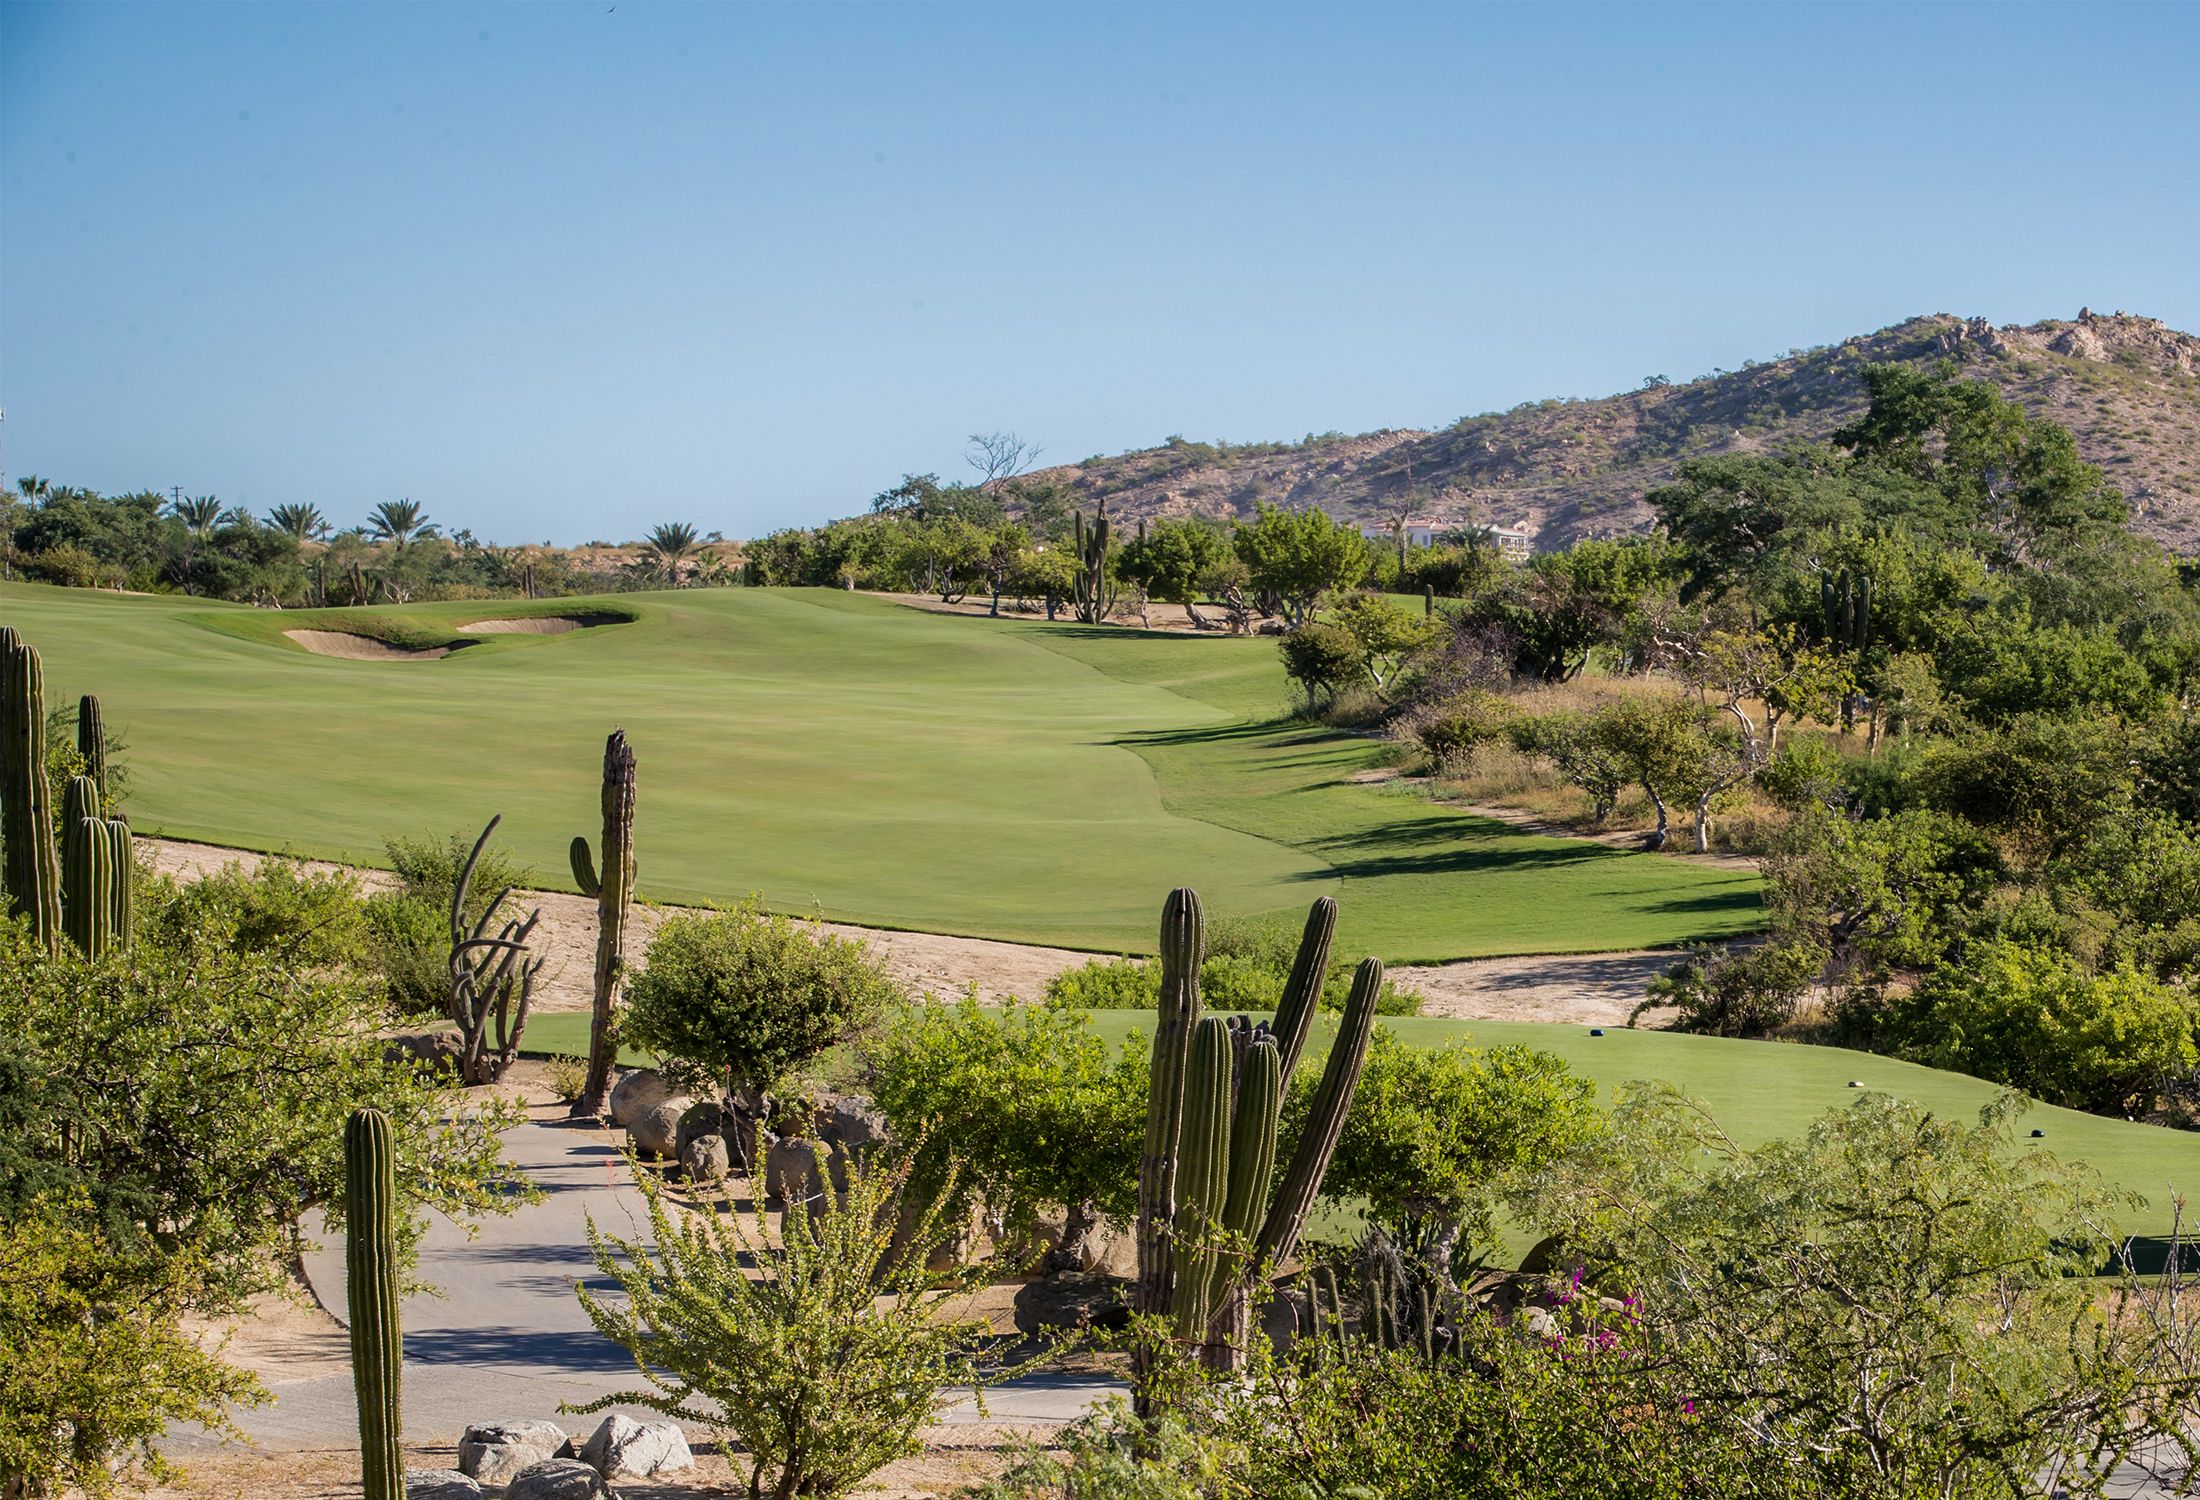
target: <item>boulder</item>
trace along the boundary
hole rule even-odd
[[[529,1466],[514,1476],[505,1492],[506,1500],[611,1500],[612,1493],[596,1469],[581,1461],[570,1459],[549,1459]]]
[[[816,1193],[817,1161],[815,1156],[817,1143],[803,1138],[790,1137],[772,1141],[765,1153],[764,1164],[765,1190],[767,1198],[780,1200],[783,1206],[789,1207],[808,1200]]]
[[[836,1157],[843,1151],[857,1153],[885,1143],[888,1137],[888,1128],[884,1116],[866,1100],[844,1096],[833,1100],[822,1110],[817,1129],[819,1138],[834,1148]]]
[[[1119,1329],[1129,1325],[1131,1306],[1130,1283],[1116,1277],[1065,1275],[1048,1280],[1028,1282],[1016,1292],[1013,1305],[1015,1326],[1023,1333],[1076,1328]]]
[[[675,1138],[675,1150],[683,1152],[690,1142],[703,1136],[722,1136],[725,1132],[729,1112],[720,1104],[706,1100],[693,1103],[680,1115]]]
[[[633,1118],[627,1125],[629,1140],[634,1150],[645,1157],[675,1158],[678,1148],[678,1132],[680,1119],[693,1101],[681,1095],[666,1099]]]
[[[657,1474],[693,1468],[694,1460],[682,1430],[676,1422],[662,1421],[644,1424],[619,1413],[606,1417],[581,1447],[580,1458],[594,1468],[606,1481],[646,1478]]]
[[[629,1126],[634,1119],[672,1096],[674,1090],[661,1073],[653,1069],[637,1069],[622,1073],[612,1090],[609,1103],[613,1122],[620,1126]]]
[[[484,1492],[474,1479],[457,1470],[409,1470],[404,1471],[404,1490],[407,1500],[479,1500]]]
[[[679,1162],[689,1181],[699,1185],[712,1184],[722,1181],[729,1175],[730,1157],[724,1137],[704,1134],[686,1142],[679,1148]]]
[[[458,1469],[488,1491],[504,1488],[518,1473],[559,1453],[568,1443],[567,1433],[553,1422],[534,1420],[518,1420],[467,1426],[458,1445]]]
[[[412,1061],[438,1073],[458,1074],[464,1049],[462,1039],[454,1030],[433,1030],[392,1035],[385,1040],[384,1061],[389,1062]]]

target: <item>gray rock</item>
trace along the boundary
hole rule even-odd
[[[446,1029],[394,1035],[385,1040],[384,1061],[389,1062],[412,1061],[438,1073],[458,1074],[463,1050],[463,1041],[456,1032]]]
[[[720,1104],[706,1100],[693,1104],[681,1114],[677,1127],[675,1141],[676,1150],[682,1152],[691,1141],[706,1136],[722,1136],[725,1132],[728,1113]]]
[[[640,1155],[660,1158],[671,1158],[677,1155],[679,1121],[693,1101],[683,1096],[675,1096],[664,1100],[629,1121],[627,1127],[630,1143]]]
[[[858,1153],[884,1143],[888,1136],[888,1128],[883,1115],[865,1100],[844,1096],[832,1100],[822,1112],[818,1127],[819,1138],[836,1149],[836,1156],[842,1148],[850,1153]]]
[[[624,1072],[613,1087],[609,1101],[612,1119],[618,1126],[629,1126],[634,1119],[672,1096],[671,1084],[655,1069],[637,1069]]]
[[[1028,1282],[1017,1291],[1013,1305],[1014,1325],[1024,1333],[1085,1327],[1104,1329],[1128,1327],[1131,1306],[1129,1282],[1114,1277],[1066,1275],[1047,1280]]]
[[[681,1427],[672,1420],[644,1424],[618,1413],[606,1417],[579,1450],[581,1459],[596,1469],[607,1481],[630,1478],[637,1479],[694,1467],[694,1460]]]
[[[772,1141],[765,1153],[765,1184],[767,1197],[778,1200],[790,1207],[818,1195],[816,1143],[805,1138],[785,1138]]]
[[[484,1492],[476,1481],[458,1470],[408,1470],[404,1474],[404,1487],[407,1500],[478,1500]]]
[[[489,1492],[501,1489],[523,1470],[557,1454],[568,1442],[567,1433],[553,1422],[534,1420],[516,1420],[507,1422],[471,1425],[465,1429],[458,1447],[459,1470]]]
[[[686,1142],[679,1149],[679,1162],[689,1180],[697,1184],[712,1184],[723,1180],[729,1175],[730,1159],[725,1139],[717,1135],[702,1135]]]
[[[612,1493],[597,1470],[585,1463],[570,1459],[550,1459],[531,1465],[514,1476],[505,1492],[507,1500],[611,1500]]]

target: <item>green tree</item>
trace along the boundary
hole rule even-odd
[[[317,507],[307,503],[292,502],[277,505],[268,512],[267,519],[269,526],[301,543],[317,539],[328,531],[328,524]]]
[[[672,588],[679,588],[700,545],[697,529],[690,523],[677,522],[656,524],[643,544],[643,553],[652,576]]]
[[[1162,519],[1154,522],[1123,548],[1116,565],[1119,576],[1144,589],[1152,599],[1187,607],[1197,623],[1196,605],[1209,574],[1233,555],[1228,538],[1216,527],[1199,519]]]
[[[1239,522],[1233,537],[1233,549],[1247,568],[1251,586],[1273,603],[1288,625],[1296,627],[1307,621],[1325,594],[1352,588],[1367,574],[1370,563],[1368,547],[1355,528],[1335,521],[1319,510],[1288,512],[1263,503],[1252,522]]]
[[[414,538],[433,536],[437,529],[427,518],[421,505],[408,499],[378,503],[370,514],[366,528],[367,534],[375,539],[388,541],[399,551],[404,550]]]
[[[1400,676],[1441,641],[1446,627],[1440,621],[1399,610],[1380,595],[1363,591],[1347,596],[1333,610],[1335,623],[1355,640],[1365,671],[1379,692],[1392,688]]]

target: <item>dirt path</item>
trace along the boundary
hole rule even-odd
[[[1424,991],[1424,1013],[1462,1019],[1545,1021],[1585,1024],[1624,1024],[1649,980],[1677,957],[1669,952],[1510,957],[1395,968],[1397,979]],[[1039,997],[1053,975],[1084,963],[1094,955],[1078,951],[957,936],[901,932],[825,922],[829,932],[865,942],[881,955],[891,976],[914,992],[954,998],[973,986],[983,1001]],[[534,892],[525,898],[544,912],[536,940],[548,959],[535,1002],[546,1011],[584,1011],[590,1006],[595,926],[595,903],[570,892]],[[252,868],[271,856],[187,842],[146,838],[139,841],[160,871],[193,879],[234,863]],[[688,908],[644,907],[637,910],[638,947],[667,916]],[[368,890],[392,888],[395,878],[384,870],[350,870]],[[323,862],[300,861],[307,869],[328,870],[343,868]]]

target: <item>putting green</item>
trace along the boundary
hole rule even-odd
[[[1296,915],[1318,893],[1340,896],[1348,945],[1396,960],[1664,945],[1744,931],[1758,920],[1755,881],[1723,871],[1530,835],[1345,778],[1379,753],[1365,740],[1273,721],[1287,694],[1272,642],[1073,631],[924,613],[838,591],[708,590],[515,604],[505,601],[307,613],[5,584],[0,613],[44,654],[50,704],[93,690],[128,745],[132,817],[143,832],[371,864],[389,834],[470,830],[501,811],[506,842],[548,885],[566,883],[564,846],[574,833],[594,834],[602,736],[625,726],[640,758],[639,862],[643,894],[662,901],[730,901],[756,892],[770,907],[877,925],[1111,950],[1149,950],[1160,898],[1172,885],[1197,885],[1215,913]],[[436,660],[347,660],[307,653],[284,631],[364,629],[408,647],[449,643],[476,619],[617,612],[630,620],[562,634],[498,633]]]

